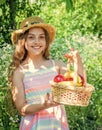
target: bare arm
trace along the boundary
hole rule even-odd
[[[24,115],[33,114],[34,114],[44,109],[46,109],[53,106],[59,105],[59,104],[52,101],[50,101],[50,95],[48,94],[46,95],[45,102],[42,104],[27,104],[25,97],[23,84],[22,80],[23,82],[23,76],[22,71],[21,73],[19,69],[18,69],[14,72],[13,79],[13,86],[14,86],[12,90],[13,100],[16,106],[16,107],[20,113],[20,114],[24,116]]]
[[[65,73],[67,69],[67,65],[63,62],[58,60],[55,60],[55,63],[58,74],[64,74]]]
[[[72,50],[74,51],[71,51],[73,58],[73,62],[77,64],[77,73],[84,78],[84,79],[86,83],[86,76],[85,69],[83,65],[82,60],[78,51],[76,50]]]

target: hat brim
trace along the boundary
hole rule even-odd
[[[44,29],[48,32],[49,36],[49,44],[51,44],[54,40],[56,32],[54,27],[52,25],[43,23],[39,23],[37,24],[33,24],[26,27],[24,27],[20,29],[13,31],[11,35],[11,40],[13,44],[16,44],[18,39],[20,35],[24,33],[28,30],[34,27],[40,27]]]

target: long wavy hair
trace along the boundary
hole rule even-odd
[[[11,84],[12,87],[12,82],[13,72],[14,72],[16,68],[18,68],[20,64],[21,64],[26,60],[28,53],[25,47],[25,43],[29,30],[28,30],[23,34],[22,34],[19,36],[17,41],[16,41],[14,53],[12,57],[12,61],[10,65],[9,72],[9,81]],[[45,59],[49,59],[49,54],[50,56],[49,49],[49,34],[48,33],[45,29],[41,28],[44,30],[46,43],[46,48],[44,52],[43,51],[43,56]]]
[[[9,103],[8,110],[10,115],[14,117],[15,115],[19,115],[19,112],[17,110],[12,98],[12,94],[14,86],[13,85],[13,74],[15,70],[16,69],[18,68],[20,64],[21,64],[26,60],[28,53],[25,47],[25,42],[29,31],[28,29],[25,33],[19,36],[17,41],[16,42],[13,55],[12,58],[12,62],[11,62],[9,67],[8,70],[8,85],[7,94],[5,96],[5,100],[7,103],[8,105]],[[45,59],[49,59],[49,54],[50,56],[49,49],[49,35],[48,33],[45,29],[41,28],[43,29],[45,33],[46,47],[45,51],[43,52],[43,56]]]

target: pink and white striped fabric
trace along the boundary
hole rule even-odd
[[[26,100],[28,104],[39,104],[43,103],[45,99],[46,93],[51,93],[51,87],[49,83],[57,74],[57,73],[54,66],[50,67],[47,68],[43,67],[42,67],[39,69],[32,72],[33,71],[24,71],[24,81],[23,79],[25,94]],[[58,106],[49,108],[41,111],[33,115],[28,115],[21,118],[20,129],[21,130],[69,130],[64,107],[65,106],[59,105]]]

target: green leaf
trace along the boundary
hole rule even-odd
[[[73,4],[72,0],[66,0],[66,9],[68,13],[70,9],[71,11],[73,8]]]
[[[0,0],[0,5],[4,4],[6,0]]]

